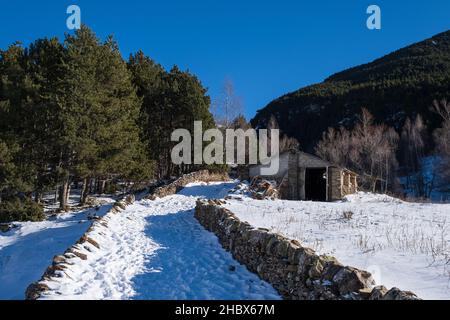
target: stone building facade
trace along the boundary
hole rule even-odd
[[[282,199],[295,200],[330,201],[340,200],[347,195],[358,192],[357,174],[347,169],[340,167],[313,155],[303,152],[294,150],[285,152],[277,156],[279,163],[279,169],[276,174],[269,176],[263,176],[261,170],[265,165],[260,165],[250,166],[246,173],[249,179],[259,176],[269,179],[277,181]]]

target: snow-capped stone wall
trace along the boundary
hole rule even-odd
[[[108,221],[111,215],[117,214],[126,209],[127,206],[135,202],[135,195],[129,195],[120,201],[117,201],[106,215],[94,222],[78,241],[78,242],[68,249],[61,255],[55,256],[51,265],[46,270],[40,280],[29,285],[25,294],[27,300],[37,300],[47,293],[50,289],[46,282],[64,277],[69,277],[66,272],[68,268],[72,267],[77,263],[88,259],[88,255],[95,249],[100,249],[100,245],[94,238],[94,234],[108,229]]]
[[[300,300],[326,299],[337,300],[343,299],[362,300],[417,300],[417,296],[411,292],[400,290],[396,288],[389,290],[382,286],[373,287],[374,282],[369,272],[342,265],[334,257],[317,255],[312,249],[303,247],[295,240],[291,240],[262,228],[256,229],[246,222],[240,221],[231,211],[222,207],[223,201],[219,200],[198,200],[195,215],[198,221],[208,230],[216,234],[220,242],[225,249],[231,252],[234,258],[273,286],[285,299]]]
[[[229,180],[228,174],[222,173],[213,173],[206,170],[202,170],[187,174],[182,176],[173,182],[167,185],[158,188],[151,194],[147,198],[151,200],[158,198],[163,198],[163,197],[175,194],[185,187],[187,184],[196,182],[200,181],[204,182],[219,181],[224,181]]]

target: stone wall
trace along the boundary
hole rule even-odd
[[[59,278],[65,275],[65,270],[68,266],[67,259],[73,259],[88,260],[86,253],[81,253],[80,247],[87,243],[100,249],[100,244],[94,240],[90,233],[95,229],[100,228],[108,228],[105,217],[111,214],[117,214],[135,201],[135,195],[128,195],[122,200],[115,203],[110,211],[103,217],[95,221],[82,237],[73,246],[68,249],[61,255],[55,256],[51,265],[46,270],[40,280],[29,285],[25,294],[27,300],[36,300],[51,289],[44,283],[54,278]],[[158,188],[146,198],[153,199],[158,197],[162,197],[176,193],[189,183],[200,181],[206,182],[211,181],[222,181],[229,180],[228,175],[224,174],[211,173],[207,170],[204,170],[184,175],[175,181],[167,185]]]
[[[46,270],[40,280],[29,285],[25,293],[26,300],[37,300],[46,292],[51,289],[44,282],[49,281],[66,276],[65,271],[73,262],[73,259],[86,260],[88,259],[88,254],[80,252],[82,247],[88,244],[100,249],[100,244],[92,238],[91,232],[95,229],[108,228],[108,225],[104,218],[112,214],[117,214],[126,209],[127,206],[134,203],[135,199],[135,195],[129,195],[120,201],[117,201],[106,215],[100,218],[93,223],[82,237],[73,246],[68,249],[61,255],[55,256],[52,263]],[[66,260],[71,259],[70,263]]]
[[[222,207],[223,202],[219,200],[198,200],[195,215],[198,221],[208,230],[216,234],[220,242],[225,249],[231,252],[235,259],[255,273],[262,279],[270,283],[284,299],[299,300],[413,300],[419,299],[415,294],[395,288],[389,290],[382,286],[373,287],[373,280],[369,272],[342,265],[333,257],[317,255],[312,249],[302,247],[298,241],[291,240],[262,228],[256,229],[246,222],[242,222],[230,211]]]
[[[200,181],[204,182],[221,181],[225,181],[230,179],[226,173],[212,173],[206,170],[199,171],[184,175],[170,184],[157,188],[154,192],[147,197],[147,199],[154,200],[157,198],[161,198],[166,196],[175,194],[185,187],[187,184]]]

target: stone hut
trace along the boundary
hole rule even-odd
[[[295,150],[291,150],[280,154],[271,160],[278,158],[279,162],[279,169],[276,174],[269,176],[262,174],[262,169],[266,165],[256,165],[248,167],[247,178],[251,179],[257,176],[261,176],[268,179],[277,181],[281,199],[294,200],[331,201],[340,200],[347,195],[356,193],[358,189],[357,178],[357,174],[347,169],[340,167],[311,154]]]

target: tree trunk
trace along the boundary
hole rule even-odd
[[[70,197],[71,188],[71,184],[69,183],[68,182],[68,186],[66,194],[66,203],[68,204]]]
[[[101,194],[101,181],[100,179],[96,179],[95,188],[96,194]]]
[[[35,202],[39,204],[43,203],[42,202],[42,192],[38,191],[36,191],[35,196]]]
[[[65,180],[60,188],[59,197],[60,206],[60,210],[65,211],[67,211],[68,203],[68,199],[69,183],[68,179],[66,180]]]
[[[86,203],[87,198],[88,194],[88,181],[90,181],[86,178],[84,178],[81,192],[80,197],[80,205],[85,205]]]
[[[101,180],[99,184],[99,194],[104,194],[105,190],[106,182],[106,180]]]
[[[95,179],[91,178],[89,182],[89,193],[92,194],[94,193]]]

